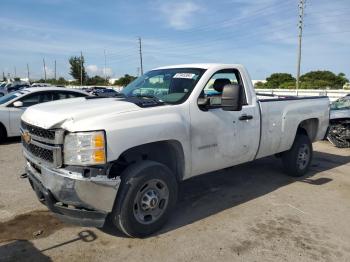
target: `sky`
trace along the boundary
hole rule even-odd
[[[101,1],[81,0],[0,0],[0,70],[13,76],[16,68],[17,76],[26,77],[28,62],[31,78],[42,78],[44,74],[43,59],[45,59],[48,77],[53,77],[55,59],[57,64],[57,77],[61,76],[70,79],[68,57],[84,54],[86,70],[90,76],[106,74],[113,78],[128,74],[136,75],[140,67],[138,37],[142,37],[144,72],[156,67],[175,64],[217,62],[215,63],[240,63],[247,67],[253,79],[263,79],[275,72],[286,72],[296,75],[298,22],[298,0],[178,0],[174,1],[162,0],[107,0]],[[350,0],[306,0],[302,54],[302,74],[312,70],[330,70],[336,73],[344,72],[350,78]],[[106,71],[104,68],[106,56]]]

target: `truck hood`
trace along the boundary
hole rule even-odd
[[[141,108],[134,104],[117,98],[101,98],[95,99],[76,98],[72,99],[69,99],[45,103],[34,106],[28,108],[22,116],[22,120],[27,123],[47,129],[60,127],[67,121],[73,122],[83,120],[87,118],[96,117],[108,114],[120,114],[133,111],[141,110]]]

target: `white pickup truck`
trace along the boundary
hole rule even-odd
[[[141,237],[153,233],[165,223],[176,203],[178,184],[184,180],[205,173],[225,168],[275,154],[280,156],[288,174],[294,176],[301,176],[307,172],[312,158],[312,142],[325,138],[329,120],[329,99],[325,97],[257,97],[248,73],[243,66],[222,64],[191,64],[163,67],[152,70],[125,87],[119,97],[111,98],[87,97],[47,103],[31,107],[22,115],[22,139],[24,156],[27,160],[26,171],[30,182],[39,199],[62,220],[81,225],[101,227],[108,221],[116,228],[130,236]]]

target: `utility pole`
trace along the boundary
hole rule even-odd
[[[29,65],[27,62],[27,74],[28,82],[30,82],[30,76]]]
[[[104,72],[105,82],[107,85],[107,80],[106,65],[106,51],[104,48]]]
[[[3,70],[2,75],[3,77],[3,81],[5,81],[5,74]]]
[[[56,59],[54,62],[54,75],[55,81],[57,79],[56,76]]]
[[[143,75],[143,65],[142,50],[142,41],[140,36],[139,39],[139,47],[140,63],[141,75]]]
[[[14,78],[18,77],[17,76],[16,67],[14,67]]]
[[[298,27],[299,31],[298,38],[298,52],[297,69],[296,88],[296,94],[298,97],[298,92],[300,85],[300,76],[301,60],[302,42],[303,28],[304,12],[306,0],[299,0],[299,6],[298,4],[299,10],[299,16]]]
[[[79,66],[81,66],[80,70],[81,68],[80,73],[80,84],[82,87],[83,79],[83,63],[82,56],[83,58],[82,52],[81,50],[81,54],[80,59],[81,65]]]
[[[47,78],[46,69],[45,58],[43,58],[44,74],[44,79],[46,83]]]

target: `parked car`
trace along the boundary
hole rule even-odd
[[[21,116],[26,109],[31,106],[41,103],[70,98],[83,97],[88,96],[88,94],[84,92],[77,90],[72,90],[64,88],[58,88],[54,87],[50,88],[41,88],[28,88],[20,90],[19,91],[10,93],[0,98],[0,141],[2,141],[7,137],[20,136],[20,120]]]
[[[312,142],[325,138],[329,120],[329,97],[269,97],[258,99],[247,70],[241,65],[211,64],[192,64],[158,68],[146,73],[124,88],[119,98],[89,97],[49,103],[31,107],[22,115],[22,142],[27,174],[32,187],[41,201],[62,220],[80,225],[102,227],[108,216],[114,227],[129,236],[140,237],[151,234],[164,225],[177,201],[178,184],[182,181],[198,175],[240,164],[267,156],[278,154],[281,158],[287,173],[292,176],[302,176],[308,171],[313,155]],[[218,94],[206,96],[206,91],[211,83]]]
[[[335,146],[339,148],[350,148],[350,94],[346,96],[337,100],[331,104],[330,119],[330,125],[328,134],[327,139]]]
[[[108,88],[103,88],[105,89],[98,89],[91,92],[91,94],[98,96],[113,97],[117,96],[118,94],[118,92],[112,89]]]
[[[33,83],[32,82],[31,87],[51,87],[52,85],[48,83]]]
[[[0,88],[0,97],[12,92],[17,91],[24,88],[29,87],[29,85],[25,83],[19,82],[20,83],[13,82],[15,83],[8,83]]]
[[[86,89],[85,91],[91,94],[101,91],[107,88],[103,87],[93,86],[94,87],[90,87],[86,88]]]

